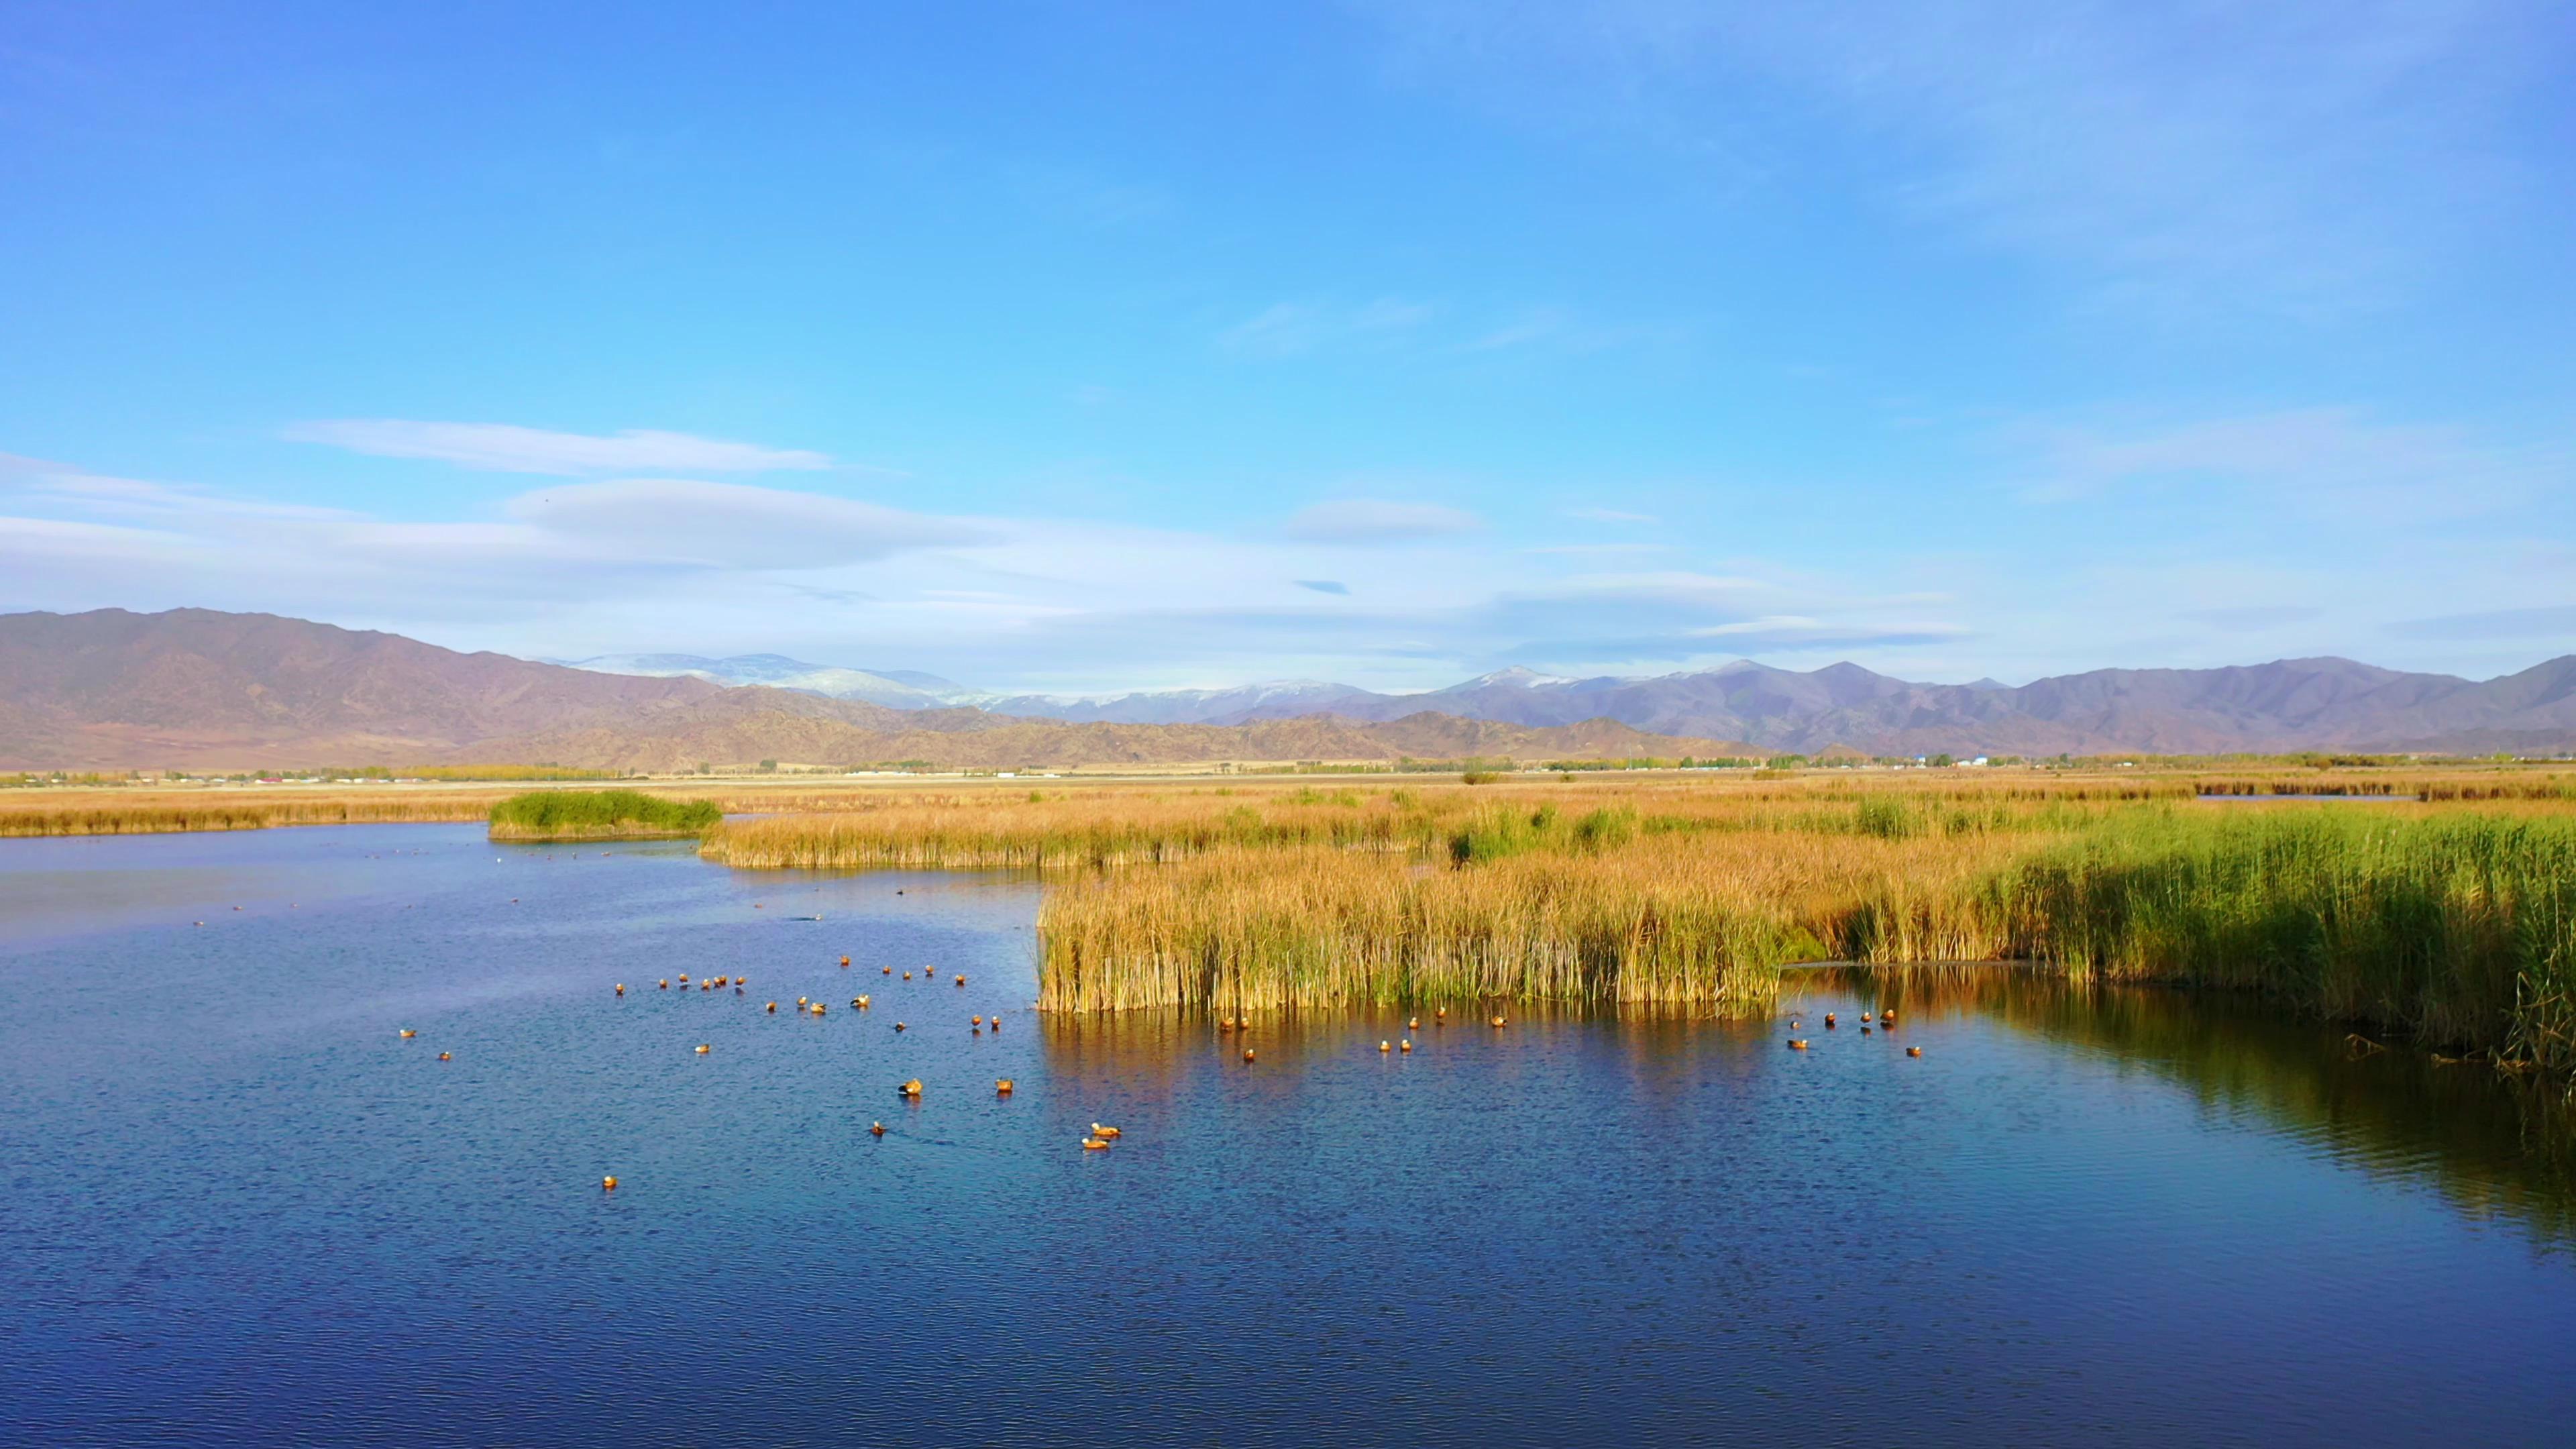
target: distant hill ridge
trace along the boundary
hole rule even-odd
[[[183,610],[0,615],[0,768],[195,768],[480,760],[658,769],[763,759],[826,764],[918,759],[964,766],[1516,755],[1525,758],[1717,756],[1848,747],[1872,754],[2214,752],[2338,749],[2551,753],[2576,748],[2576,655],[2482,683],[2321,657],[2206,670],[2101,670],[2009,686],[1912,684],[1843,662],[1803,674],[1746,661],[1665,677],[1572,679],[1507,669],[1426,694],[1390,695],[1313,680],[1080,701],[980,694],[935,675],[815,666],[780,656],[615,655],[571,666],[447,650],[403,637],[267,615]]]
[[[2576,748],[2576,654],[2489,681],[2389,670],[2329,656],[2214,669],[2107,669],[2008,686],[1988,678],[1961,685],[1915,684],[1843,662],[1802,674],[1745,660],[1667,676],[1565,678],[1512,667],[1428,693],[1390,695],[1323,681],[1282,681],[1231,688],[1154,691],[1090,698],[979,693],[944,681],[923,691],[929,703],[970,704],[1000,714],[1084,722],[1236,725],[1322,714],[1353,721],[1388,721],[1423,712],[1537,727],[1606,718],[1649,733],[1746,741],[1766,751],[1812,753],[1840,744],[1881,756],[1948,753],[2215,753],[2342,749],[2543,753]],[[787,670],[762,679],[711,667],[708,679],[786,684]],[[824,667],[783,661],[810,676]]]
[[[1654,736],[1604,720],[1535,727],[1426,714],[1380,722],[1303,718],[1221,727],[1023,720],[963,705],[905,709],[770,685],[725,686],[684,667],[650,678],[446,649],[399,636],[273,616],[185,608],[151,615],[118,610],[0,615],[0,769],[246,768],[255,766],[486,761],[660,770],[771,759],[816,765],[921,760],[952,767],[996,767],[1502,755],[1548,758],[1720,755],[1751,750],[1744,743]],[[917,674],[894,683],[918,690],[949,682]]]

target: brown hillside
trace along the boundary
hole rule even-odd
[[[147,615],[112,609],[72,615],[29,612],[0,619],[0,768],[99,768],[215,764],[318,763],[441,755],[478,739],[563,727],[584,720],[639,718],[720,692],[706,681],[598,675],[486,653],[464,654],[401,637],[270,616],[183,609]]]
[[[809,765],[854,766],[920,759],[942,767],[999,769],[1293,760],[1366,761],[1477,756],[1540,760],[1751,754],[1751,746],[1649,735],[1606,720],[1561,727],[1514,726],[1425,714],[1383,724],[1367,724],[1321,715],[1235,726],[1070,723],[1002,719],[976,730],[883,732],[846,725],[809,711],[724,713],[695,709],[668,713],[616,728],[597,727],[487,743],[471,752],[476,758],[551,761],[572,765],[661,771],[769,760]]]
[[[0,616],[0,769],[240,768],[417,763],[544,763],[657,771],[764,761],[847,766],[912,759],[965,768],[1511,756],[1525,759],[1742,754],[1751,747],[1647,734],[1605,719],[1542,728],[1421,713],[1375,725],[1322,715],[1230,726],[1067,723],[1018,719],[966,708],[910,711],[759,686],[728,688],[697,679],[619,676],[440,648],[401,637],[271,616],[184,609],[148,615],[118,611]]]

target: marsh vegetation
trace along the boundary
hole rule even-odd
[[[531,791],[510,797],[493,806],[489,818],[491,839],[507,841],[550,841],[698,837],[721,820],[721,808],[705,799],[682,800],[628,789]]]
[[[1913,775],[1731,783],[1530,782],[1367,791],[1195,789],[887,797],[855,810],[726,824],[701,847],[710,859],[758,867],[1016,867],[1054,872],[1040,928],[1041,1002],[1053,1010],[1093,1011],[1182,1004],[1216,1011],[1496,998],[1762,1004],[1793,961],[2031,960],[2075,980],[2161,980],[2258,992],[2303,1015],[2351,1022],[2519,1067],[2576,1071],[2576,821],[2557,778],[2454,782],[2444,803],[2396,800],[2361,814],[2297,802],[2242,809],[2197,802],[2198,780]],[[2328,793],[2429,793],[2367,780]]]

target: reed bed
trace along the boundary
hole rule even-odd
[[[298,799],[252,798],[206,794],[166,798],[120,799],[93,795],[81,803],[46,802],[0,806],[0,837],[62,836],[244,830],[286,826],[394,822],[427,823],[472,821],[484,818],[497,796],[460,793],[434,795],[335,796]]]
[[[707,859],[747,868],[999,868],[1063,870],[1182,862],[1225,851],[1329,848],[1363,853],[1478,858],[1542,847],[1589,850],[1649,837],[1749,831],[1906,837],[2065,830],[2094,820],[2124,800],[2088,783],[2053,792],[2022,786],[1966,786],[1724,785],[1687,781],[1643,785],[1514,781],[1501,786],[1356,789],[972,792],[840,798],[838,809],[728,822],[708,835],[700,848]],[[2153,798],[2189,800],[2188,786]]]
[[[1781,964],[1838,955],[1835,927],[1864,903],[1927,893],[1923,906],[1898,913],[1906,939],[1927,953],[1986,954],[1995,943],[1974,913],[1943,914],[1933,902],[1969,898],[1963,884],[2014,847],[1998,836],[1970,842],[1741,832],[1689,837],[1677,848],[1533,849],[1495,857],[1408,859],[1315,848],[1223,853],[1161,869],[1085,873],[1054,884],[1041,910],[1041,1008],[1080,1012],[1178,1004],[1223,1009],[1514,999],[1694,1003],[1753,1010],[1770,1000]]]
[[[1058,882],[1041,909],[1041,1005],[1076,1012],[1165,1005],[1247,1008],[1503,998],[1756,1004],[1788,961],[2034,960],[2076,979],[2176,981],[2262,993],[2301,1015],[2359,1023],[2517,1066],[2576,1073],[2576,818],[2397,806],[2359,818],[2316,809],[2238,815],[2143,804],[2085,814],[2045,801],[1977,811],[1929,798],[1887,808],[1759,805],[1712,817],[1726,828],[1654,829],[1658,816],[1456,813],[1405,851],[1359,851],[1318,840],[1265,849],[1237,843],[1154,869],[1103,869]]]
[[[488,821],[492,808],[515,792],[448,787],[312,786],[51,789],[16,798],[0,797],[0,837],[159,833],[367,823],[459,823]],[[712,788],[688,786],[690,796],[707,798],[723,811],[818,811],[849,802],[852,791],[754,785]],[[660,799],[669,791],[653,788],[642,792]]]
[[[2313,1017],[2358,1022],[2553,1072],[2576,1071],[2576,820],[2465,813],[2445,818],[2356,818],[2305,813],[2216,821],[2141,820],[2020,862],[1978,887],[1971,908],[1995,927],[2008,953],[2052,962],[2071,975],[2114,980],[2169,980],[2261,992]]]
[[[514,795],[492,806],[489,817],[490,839],[527,842],[596,839],[636,839],[699,836],[722,820],[716,803],[704,799],[681,800],[623,789],[615,790],[543,790]]]

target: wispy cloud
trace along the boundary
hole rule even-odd
[[[506,424],[359,419],[302,422],[282,431],[288,440],[323,444],[373,456],[438,460],[477,470],[574,476],[605,473],[745,473],[829,469],[831,458],[813,451],[776,448],[656,430],[628,430],[606,436],[560,432]]]
[[[1347,596],[1352,592],[1347,584],[1334,580],[1320,580],[1300,579],[1294,581],[1298,587],[1314,592],[1339,596]]]
[[[1677,545],[1648,542],[1605,542],[1597,543],[1540,545],[1523,548],[1521,552],[1535,556],[1554,556],[1569,557],[1635,555],[1671,552]]]
[[[1080,165],[1028,163],[1005,168],[1004,181],[1031,208],[1055,222],[1091,229],[1116,229],[1169,216],[1179,208],[1173,193],[1157,185],[1117,179]]]
[[[2479,238],[2531,186],[2508,141],[2515,105],[2549,81],[2553,8],[2518,0],[2423,5],[2401,0],[2291,0],[2241,7],[2066,5],[2030,0],[1927,6],[1896,0],[1828,7],[1705,6],[1690,0],[1610,0],[1572,7],[1541,0],[1352,0],[1387,38],[1388,74],[1400,84],[1442,90],[1510,123],[1618,137],[1669,154],[1678,173],[1730,196],[1760,196],[1784,182],[1812,124],[1842,130],[1886,209],[2084,276],[2104,295],[2178,306],[2317,313],[2373,306]]]
[[[1461,352],[1495,353],[1542,347],[1561,353],[1590,354],[1628,347],[1685,341],[1691,329],[1677,322],[1607,322],[1566,306],[1532,307],[1459,343]]]
[[[2326,610],[2315,606],[2251,604],[2236,606],[2189,610],[2181,614],[2184,619],[2225,630],[2251,632],[2310,622],[2325,617]]]
[[[1222,331],[1218,340],[1230,352],[1269,357],[1299,356],[1343,345],[1381,345],[1419,329],[1435,315],[1429,304],[1389,296],[1354,306],[1312,302],[1278,302]]]
[[[1364,499],[1344,499],[1315,504],[1294,514],[1283,527],[1284,536],[1300,541],[1326,544],[1363,545],[1410,542],[1475,533],[1482,525],[1474,514],[1446,506]]]
[[[2161,424],[2029,422],[2008,430],[2003,445],[2033,455],[2029,476],[2014,490],[2025,503],[2056,504],[2094,498],[2122,489],[2196,487],[2259,491],[2340,510],[2419,519],[2491,512],[2513,506],[2545,488],[2563,487],[2565,459],[2560,451],[2508,448],[2482,442],[2455,428],[2378,421],[2355,407],[2324,407]]]
[[[637,479],[563,485],[522,495],[505,505],[508,515],[555,533],[596,541],[644,556],[712,567],[798,569],[877,559],[903,550],[988,541],[992,530],[974,524],[815,493],[693,480]]]
[[[2564,638],[2576,638],[2576,604],[2492,610],[2402,621],[2390,626],[2387,632],[2401,637],[2444,640],[2465,640],[2501,636],[2520,638],[2555,635]]]

